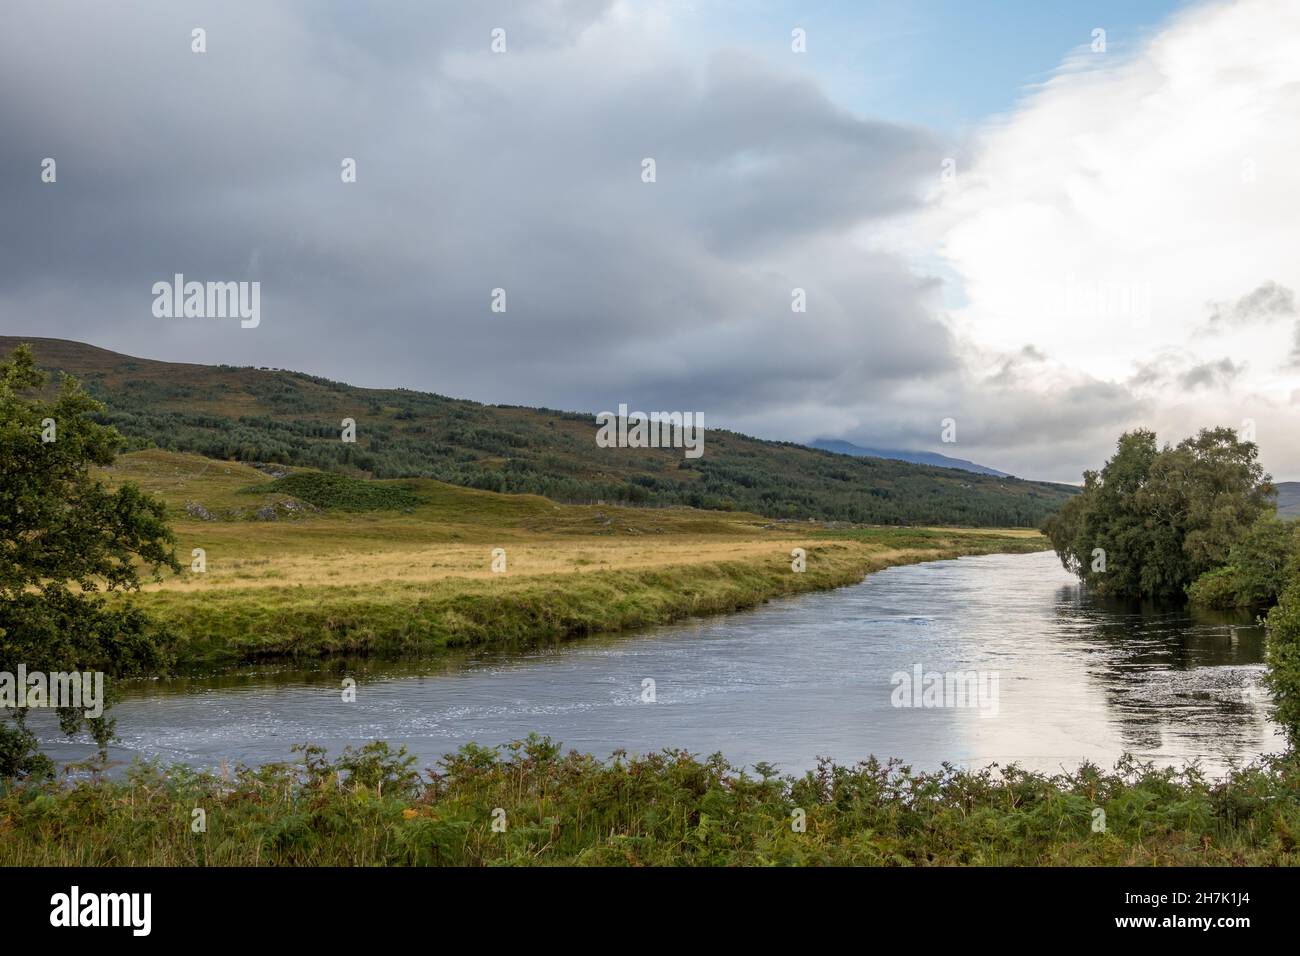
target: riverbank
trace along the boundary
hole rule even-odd
[[[179,666],[236,666],[263,661],[322,657],[334,655],[396,657],[434,653],[445,649],[488,646],[510,648],[672,622],[688,616],[723,613],[753,607],[775,597],[848,585],[889,566],[970,555],[1042,550],[1038,539],[984,532],[947,532],[868,529],[838,540],[822,540],[811,534],[757,550],[738,560],[555,574],[503,574],[498,577],[452,576],[421,582],[390,580],[368,584],[231,587],[197,593],[159,590],[138,597],[138,604],[175,637],[170,648]],[[796,542],[806,550],[806,571],[793,572],[789,553]]]
[[[265,662],[345,655],[396,658],[470,647],[513,648],[745,609],[780,596],[844,586],[888,566],[971,555],[1044,550],[1047,542],[1033,530],[865,528],[823,523],[776,522],[750,514],[557,504],[541,497],[493,494],[428,481],[366,482],[336,508],[328,498],[296,499],[251,466],[150,450],[122,457],[106,478],[133,481],[167,501],[182,558],[201,551],[202,563],[127,598],[159,623],[176,668],[221,669]],[[368,489],[388,493],[372,511],[358,510],[356,493]],[[803,571],[795,571],[795,548],[804,550]],[[274,520],[249,520],[258,513],[278,515]]]
[[[316,751],[299,762],[211,775],[137,767],[127,780],[12,788],[0,793],[0,866],[628,865],[1128,865],[1300,865],[1300,772],[1293,761],[1267,760],[1214,781],[1191,771],[1158,770],[1127,759],[1113,772],[1090,766],[1052,777],[1012,769],[913,774],[895,764],[823,765],[798,779],[745,775],[718,757],[702,760],[680,752],[602,761],[535,739],[495,750],[469,747],[446,759],[437,774],[417,775],[411,759],[375,743],[329,763]]]

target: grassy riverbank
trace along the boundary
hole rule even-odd
[[[295,866],[332,865],[1295,865],[1300,863],[1300,769],[1279,759],[1237,772],[1220,781],[1128,763],[1109,773],[1090,767],[1052,778],[1015,770],[913,774],[898,766],[869,763],[852,768],[827,764],[799,779],[744,775],[721,760],[671,753],[603,762],[535,740],[498,751],[466,748],[429,776],[414,774],[411,763],[377,744],[328,764],[315,753],[299,764],[235,770],[223,776],[138,768],[127,781],[21,787],[0,793],[0,865],[262,865]],[[194,832],[200,809],[206,830]]]
[[[425,480],[341,483],[305,469],[277,482],[251,466],[151,450],[124,456],[104,476],[111,481],[131,480],[166,501],[183,561],[197,548],[204,551],[205,570],[169,578],[130,598],[169,632],[169,650],[179,666],[235,666],[271,659],[310,658],[334,654],[400,656],[488,644],[507,646],[564,639],[751,607],[773,597],[846,585],[887,566],[980,553],[1042,551],[1046,540],[1030,530],[879,528],[771,521],[754,515],[693,510],[558,505],[542,497],[477,491]],[[793,548],[806,551],[806,571],[792,571]],[[494,552],[505,559],[505,571],[493,571]]]

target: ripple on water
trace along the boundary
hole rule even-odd
[[[1051,553],[987,556],[891,568],[848,588],[778,600],[751,611],[525,653],[480,657],[439,669],[398,665],[358,675],[357,702],[341,703],[337,680],[317,674],[260,674],[239,686],[154,682],[131,689],[115,711],[121,741],[112,754],[121,760],[140,755],[204,766],[288,759],[292,743],[312,741],[334,750],[378,737],[408,746],[426,767],[464,743],[499,744],[536,732],[602,756],[619,749],[642,753],[672,747],[705,754],[720,750],[736,763],[771,762],[791,773],[811,768],[820,754],[851,764],[869,756],[899,756],[917,768],[1011,762],[1051,772],[1087,759],[1108,766],[1126,749],[1169,765],[1196,759],[1212,771],[1281,747],[1281,738],[1267,718],[1262,633],[1247,619],[1203,618],[1176,611],[1106,604],[1083,592]],[[985,671],[999,674],[997,715],[983,717],[973,708],[900,708],[892,705],[893,674],[926,671]],[[50,726],[36,726],[57,757],[84,757],[89,740],[68,743]],[[645,680],[654,680],[655,704],[641,699]]]

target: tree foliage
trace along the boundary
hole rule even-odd
[[[1231,428],[1206,429],[1174,446],[1158,447],[1155,433],[1141,428],[1120,436],[1114,456],[1098,471],[1085,471],[1083,493],[1067,502],[1058,513],[1047,519],[1042,527],[1066,567],[1100,593],[1123,597],[1181,599],[1196,578],[1224,564],[1257,519],[1274,509],[1275,490],[1257,460],[1258,450],[1253,442],[1241,441]]]
[[[1187,590],[1192,603],[1205,607],[1228,608],[1269,608],[1276,604],[1289,583],[1300,575],[1300,524],[1268,514],[1255,522],[1244,536],[1231,549],[1226,564],[1203,574]]]
[[[1300,751],[1300,577],[1294,577],[1277,604],[1269,613],[1266,620],[1268,638],[1266,651],[1268,668],[1266,679],[1273,701],[1273,716],[1286,734],[1292,751]]]
[[[0,366],[0,670],[14,675],[21,663],[30,672],[100,671],[111,678],[158,665],[159,651],[146,619],[131,607],[108,603],[102,592],[138,589],[142,567],[157,575],[164,566],[178,571],[163,504],[129,484],[111,492],[95,479],[90,467],[110,465],[123,439],[115,430],[91,420],[104,409],[67,376],[53,399],[43,398],[46,376],[36,368],[30,349],[20,348]],[[23,708],[17,707],[0,724],[0,778],[50,773],[50,763],[36,751]],[[61,707],[59,714],[62,729],[71,735],[86,723],[103,750],[113,730],[108,718],[86,719],[82,710]]]

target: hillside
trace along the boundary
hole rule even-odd
[[[404,389],[364,389],[293,371],[172,363],[135,358],[76,342],[28,337],[0,337],[0,354],[6,355],[21,341],[32,343],[40,366],[73,374],[109,408],[104,418],[133,440],[133,446],[197,453],[214,459],[307,466],[375,478],[426,477],[469,488],[541,495],[561,502],[603,502],[748,511],[776,518],[835,520],[863,523],[1033,527],[1075,491],[1067,486],[984,475],[882,459],[850,457],[791,443],[765,441],[725,431],[708,430],[703,458],[686,459],[680,449],[598,448],[593,415],[532,408],[487,405]],[[341,420],[356,420],[356,444],[340,441]]]
[[[1277,489],[1277,509],[1280,516],[1289,518],[1300,517],[1300,481],[1282,481],[1274,483]]]
[[[998,477],[1012,477],[1007,473],[963,459],[954,458],[936,453],[905,450],[867,448],[842,440],[819,439],[811,443],[811,447],[857,457],[874,457],[954,469]]]

